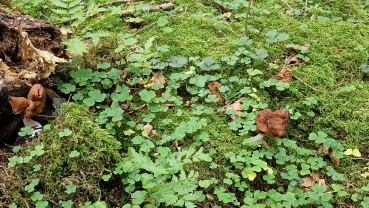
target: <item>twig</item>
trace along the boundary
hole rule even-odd
[[[102,7],[111,5],[117,3],[132,3],[136,1],[134,0],[114,0],[116,1],[108,2],[107,2],[103,4],[101,4]]]
[[[315,92],[317,92],[317,89],[316,89],[310,85],[308,84],[304,81],[298,77],[294,75],[293,76],[293,77],[309,88],[313,90]]]
[[[144,30],[153,26],[158,23],[156,22],[156,20],[155,22],[153,22],[147,25],[136,31],[133,35],[133,36],[139,33]],[[168,16],[168,18],[170,18],[178,16],[183,14],[187,12],[185,11],[180,13],[179,13]]]
[[[174,6],[175,5],[171,2],[167,2],[169,3],[166,3],[158,5],[151,6],[145,7],[142,9],[142,11],[147,12],[152,12],[160,10],[167,10]],[[119,13],[121,15],[125,15],[129,14],[133,12],[132,10],[125,10]]]
[[[351,158],[355,160],[360,160],[369,161],[369,158],[364,158],[361,157],[357,158]]]

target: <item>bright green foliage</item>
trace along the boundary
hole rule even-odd
[[[117,141],[104,130],[100,129],[96,123],[93,122],[94,118],[85,107],[74,104],[63,104],[58,113],[58,117],[51,126],[50,130],[44,130],[45,134],[41,134],[31,145],[24,147],[22,151],[18,152],[16,158],[10,159],[10,163],[16,159],[16,164],[14,168],[8,170],[13,176],[11,183],[7,183],[6,186],[17,187],[21,188],[6,188],[0,190],[0,201],[5,202],[14,202],[19,206],[24,207],[28,205],[43,207],[53,202],[40,200],[40,196],[37,191],[43,195],[42,199],[45,200],[61,196],[60,201],[66,201],[71,200],[76,203],[81,203],[86,200],[93,199],[97,200],[101,197],[100,193],[103,188],[99,184],[102,180],[100,174],[100,170],[107,169],[119,161],[121,157],[118,151],[121,144]],[[60,137],[59,133],[69,128],[72,132],[68,137]],[[70,155],[74,150],[84,156],[71,158]],[[34,166],[40,166],[43,170],[34,171]],[[31,200],[32,194],[26,196],[25,193],[31,193],[35,193]],[[87,189],[83,189],[84,186],[91,187]],[[25,163],[27,157],[31,158]],[[18,161],[20,157],[24,161]],[[28,179],[19,179],[24,177]],[[79,191],[76,192],[77,187]]]
[[[362,147],[368,146],[368,109],[369,89],[367,85],[368,43],[368,3],[356,0],[328,1],[241,1],[237,0],[193,1],[178,0],[172,9],[147,13],[143,9],[153,2],[141,1],[129,4],[102,4],[109,1],[89,1],[76,5],[67,0],[44,4],[46,8],[63,10],[51,15],[36,2],[23,3],[31,14],[41,14],[72,29],[75,36],[68,44],[69,52],[85,56],[59,68],[63,79],[54,79],[61,93],[69,94],[74,101],[87,106],[98,115],[84,124],[85,116],[79,117],[78,122],[68,123],[77,112],[70,108],[66,110],[69,119],[59,120],[59,125],[44,131],[46,136],[34,141],[38,144],[20,151],[9,159],[8,166],[30,175],[24,187],[31,182],[29,178],[40,178],[40,184],[35,186],[32,193],[41,192],[43,196],[37,203],[42,207],[46,202],[51,206],[111,207],[192,207],[201,206],[224,207],[333,207],[343,205],[368,206],[368,194],[367,179],[360,175],[368,164],[361,160],[352,160],[341,153],[347,148],[357,148],[365,154]],[[285,138],[265,138],[270,148],[266,149],[258,142],[251,142],[248,138],[257,134],[255,119],[258,112],[266,108],[288,110],[291,116]],[[270,78],[284,68],[292,68],[293,78],[287,83]],[[208,85],[215,81],[222,85],[217,90],[226,103],[218,104],[219,98],[210,92]],[[90,127],[98,128],[94,121],[115,136],[94,133]],[[24,200],[14,201],[20,205],[35,205],[28,194]],[[241,110],[223,108],[240,99]],[[130,29],[125,22],[144,23],[138,30]],[[153,76],[160,74],[165,78],[165,84],[155,82]],[[312,176],[320,178],[309,186],[305,183]],[[333,167],[332,159],[340,159],[340,168]],[[76,189],[69,194],[65,192],[72,183]],[[124,10],[130,12],[126,17],[117,14]],[[44,162],[49,155],[56,159],[52,162]],[[19,199],[20,195],[12,192],[15,199]],[[347,188],[348,182],[354,188]]]
[[[33,134],[34,130],[32,127],[22,127],[20,130],[20,132],[18,132],[18,135],[23,137],[25,136],[29,136]]]

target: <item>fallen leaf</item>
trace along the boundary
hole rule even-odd
[[[291,69],[287,68],[282,69],[277,75],[276,75],[270,78],[271,79],[275,79],[279,81],[286,82],[286,83],[290,81],[292,78],[292,73]]]
[[[218,91],[221,86],[222,85],[218,82],[210,82],[212,83],[208,84],[208,87],[212,94],[216,96],[219,100],[218,99],[218,104],[220,104],[224,103],[224,100]]]
[[[309,176],[302,178],[304,182],[301,184],[301,186],[307,188],[311,188],[314,184],[314,183],[313,179]]]
[[[158,138],[161,138],[161,135],[160,134],[155,131],[157,130],[151,130],[151,133]]]
[[[289,50],[290,54],[295,54],[307,51],[311,46],[311,45],[307,43],[302,46],[303,45],[293,44],[287,44],[283,46],[285,48]]]
[[[346,155],[352,155],[356,157],[361,157],[361,154],[359,150],[357,149],[352,149],[354,150],[350,149],[348,149],[343,153]]]
[[[311,21],[314,21],[316,18],[317,17],[313,14],[310,18]]]
[[[237,118],[235,117],[240,117],[242,109],[242,106],[241,101],[245,98],[241,98],[239,99],[232,104],[231,104],[227,106],[226,105],[226,109],[225,107],[226,111],[231,110],[232,110],[232,109],[237,111],[238,112],[234,115],[235,114],[230,115],[230,118],[233,120]]]
[[[329,156],[335,166],[335,167],[339,167],[339,163],[340,163],[339,159],[334,156],[333,153],[334,149],[331,147],[328,148],[324,146],[320,147],[322,148],[322,152],[326,155]]]
[[[154,84],[155,83],[157,83],[165,86],[167,82],[164,76],[163,75],[158,73],[159,74],[154,74],[150,81]],[[159,89],[155,91],[156,97],[161,97],[161,95],[164,90],[164,88],[160,88],[162,89]]]
[[[257,174],[254,172],[252,172],[248,174],[248,180],[252,181],[256,178]]]
[[[326,187],[325,179],[321,179],[319,175],[315,173],[310,173],[310,176],[309,176],[302,178],[304,182],[300,185],[303,187],[307,190],[310,190],[313,185],[317,185]]]

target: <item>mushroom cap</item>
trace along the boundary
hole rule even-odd
[[[41,84],[34,84],[31,88],[29,92],[27,98],[33,101],[37,101],[46,102],[46,92],[44,88]]]
[[[273,113],[270,109],[266,109],[264,110],[259,112],[256,118],[257,128],[258,131],[267,135],[272,138],[277,137],[283,137],[286,131],[288,124],[289,117],[289,113],[288,110],[278,110],[274,112]]]
[[[35,101],[29,100],[28,107],[26,109],[27,111],[31,111],[35,113],[37,113],[37,115],[40,114],[45,106],[45,104],[43,102],[39,101]]]
[[[14,114],[18,114],[22,112],[24,113],[29,104],[29,99],[22,97],[18,97],[10,96],[9,95],[8,100],[12,108],[12,110]]]

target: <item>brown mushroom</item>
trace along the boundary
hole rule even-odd
[[[270,109],[266,109],[264,110],[259,112],[257,118],[256,117],[257,129],[258,131],[267,135],[272,138],[277,137],[283,137],[286,131],[288,124],[289,114],[288,110],[278,110],[274,112],[273,113]]]
[[[40,101],[44,103],[46,103],[46,93],[44,87],[40,84],[34,84],[31,88],[29,92],[27,98],[33,101]]]
[[[273,113],[270,109],[266,109],[259,112],[256,118],[256,127],[259,132],[260,133],[256,136],[251,138],[252,142],[253,141],[263,140],[264,135],[267,135],[272,138],[277,137],[283,137],[287,129],[289,117],[289,113],[288,110],[278,110],[274,112]]]
[[[29,99],[22,97],[17,97],[9,96],[9,98],[8,99],[13,111],[16,114],[23,113],[26,120],[30,120],[33,116],[39,115],[42,111],[46,104],[46,92],[44,88],[41,84],[34,84],[31,88],[27,96],[28,98]]]
[[[12,108],[12,110],[14,114],[25,113],[27,106],[28,108],[29,103],[29,99],[22,97],[16,97],[10,96],[9,95],[8,100]]]

